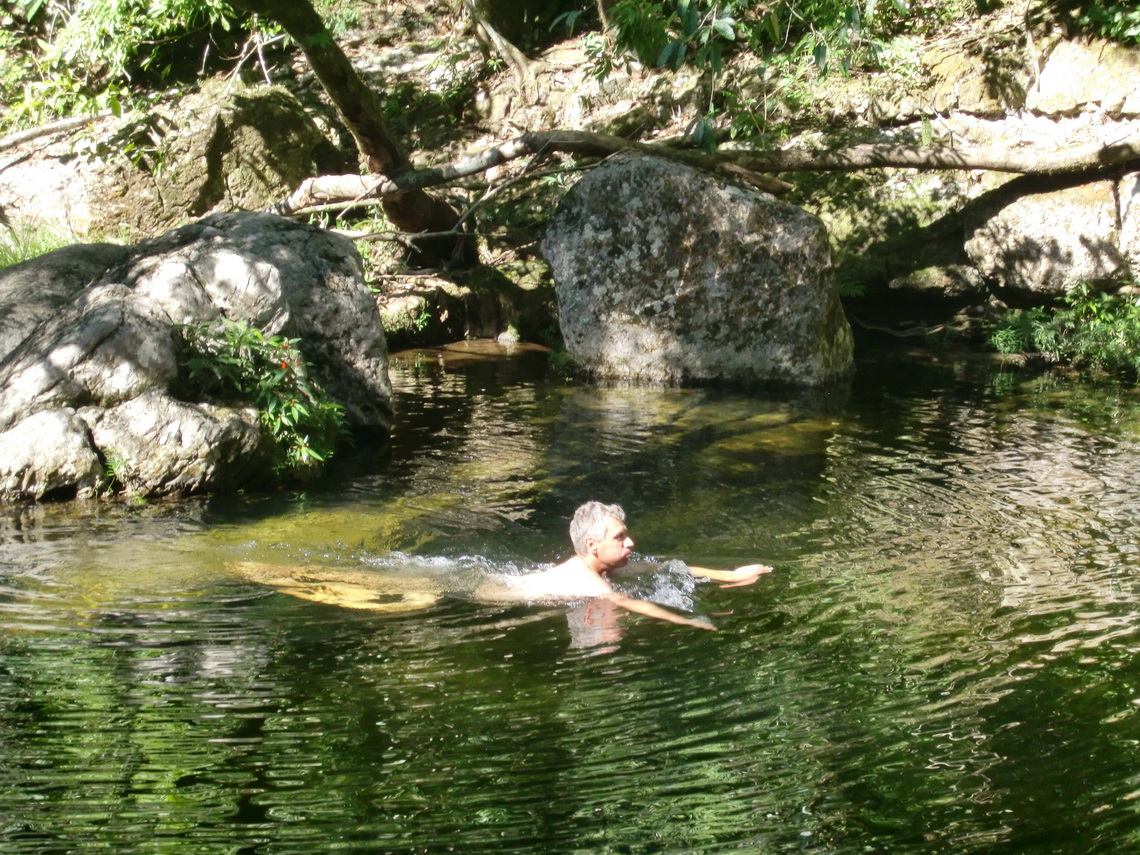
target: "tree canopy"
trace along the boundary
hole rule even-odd
[[[6,106],[0,115],[0,131],[17,130],[57,118],[123,107],[171,79],[185,79],[187,70],[198,77],[248,61],[266,44],[281,44],[283,18],[295,19],[309,8],[324,21],[323,31],[333,40],[360,15],[361,0],[300,0],[290,3],[253,0],[0,0],[7,26],[0,34],[0,100]],[[983,13],[1002,4],[991,0],[668,0],[579,0],[579,7],[557,16],[551,33],[588,30],[591,58],[597,74],[606,75],[628,55],[647,65],[675,69],[688,65],[716,75],[728,55],[747,50],[788,74],[807,65],[816,73],[843,73],[880,64],[887,41],[900,34],[935,30],[971,10]],[[1130,0],[1030,0],[1026,13],[1031,17],[1051,16],[1069,28],[1132,44],[1140,43],[1140,12]],[[493,3],[469,2],[491,20],[523,16],[523,0]],[[730,100],[719,92],[709,112],[731,110]],[[294,41],[301,50],[321,48],[322,44]],[[462,0],[447,0],[458,9]]]

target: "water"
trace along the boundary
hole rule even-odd
[[[389,449],[359,448],[326,485],[280,493],[137,507],[56,505],[11,510],[0,519],[0,850],[6,853],[643,852],[867,853],[1132,853],[1140,836],[1140,671],[1136,666],[1140,407],[1134,392],[1018,375],[984,363],[865,359],[852,388],[822,396],[579,388],[547,372],[542,354],[493,355],[470,348],[406,356],[393,365],[400,425]],[[712,619],[716,634],[629,615],[584,635],[578,609],[479,604],[464,594],[481,571],[514,572],[566,556],[566,517],[581,500],[621,501],[648,571],[625,584]],[[430,578],[452,594],[420,609],[386,614],[302,600],[234,572],[242,561],[388,579]],[[765,560],[777,570],[750,587],[682,589],[659,565],[675,556],[717,567]]]

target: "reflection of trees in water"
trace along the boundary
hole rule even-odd
[[[819,521],[794,535],[815,575],[780,607],[795,614],[800,675],[827,671],[836,660],[847,663],[846,677],[833,685],[833,700],[842,714],[823,713],[837,768],[845,770],[834,802],[838,805],[912,804],[914,817],[902,829],[879,828],[885,839],[931,841],[927,829],[939,829],[937,838],[974,839],[980,848],[1012,840],[1029,827],[1053,829],[1072,820],[1069,805],[1120,802],[1122,778],[1104,778],[1105,794],[1088,795],[1088,779],[1071,775],[1076,755],[1121,750],[1102,722],[1133,714],[1132,695],[1111,663],[1135,649],[1137,612],[1134,584],[1137,560],[1131,536],[1140,508],[1135,491],[1137,406],[1099,399],[1113,413],[1111,436],[1104,435],[1106,421],[1070,407],[1065,397],[1041,397],[1030,389],[1008,391],[996,400],[974,391],[891,396],[878,409],[860,405],[832,443]],[[1021,799],[1044,779],[1056,783],[1029,808]],[[1070,690],[1085,691],[1090,670],[1101,671],[1087,700],[1068,700]],[[1021,760],[1039,750],[1048,752],[1025,773]],[[862,734],[876,734],[870,752]]]
[[[596,390],[517,381],[480,367],[440,379],[440,390],[406,384],[427,414],[379,473],[362,473],[342,491],[239,517],[193,505],[62,517],[47,509],[8,524],[0,556],[24,586],[8,589],[0,702],[6,815],[10,823],[106,842],[193,832],[200,844],[305,847],[383,840],[427,851],[444,839],[470,851],[542,844],[565,850],[638,848],[953,852],[1022,851],[1092,833],[1122,852],[1134,843],[1135,635],[1137,408],[1131,398],[987,387],[970,375],[874,378],[833,414],[759,396],[699,391]],[[380,617],[271,595],[221,571],[222,559],[270,560],[302,553],[335,567],[395,573],[394,549],[422,549],[421,562],[445,548],[495,556],[564,552],[568,512],[599,487],[627,506],[638,545],[657,553],[711,542],[707,553],[778,559],[776,573],[751,589],[698,589],[701,609],[724,612],[718,633],[699,633],[627,619],[616,651],[570,650],[564,609],[485,606],[445,599],[425,612]]]

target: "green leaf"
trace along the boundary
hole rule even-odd
[[[812,52],[813,60],[818,68],[822,71],[827,71],[828,55],[827,45],[819,41]]]
[[[712,25],[712,29],[723,38],[730,41],[734,41],[736,36],[734,26],[736,22],[730,17],[723,17],[713,21]]]
[[[692,37],[697,31],[699,24],[699,15],[694,3],[689,0],[678,0],[677,9],[677,15],[683,36],[687,39]]]
[[[576,22],[578,18],[581,14],[581,10],[572,10],[561,14],[554,19],[549,28],[552,32],[561,25],[565,25],[567,33],[572,33]]]
[[[315,49],[327,49],[333,46],[334,40],[327,30],[323,30],[308,37],[306,41],[307,47]]]
[[[684,42],[677,40],[672,40],[662,50],[657,61],[657,67],[663,67],[670,66],[675,69],[679,68],[683,61],[686,48]]]
[[[722,52],[719,44],[714,43],[709,50],[709,64],[715,73],[719,73],[722,67]]]
[[[774,45],[778,45],[782,42],[781,30],[779,20],[775,13],[770,13],[765,16],[763,23],[768,27],[770,39]]]

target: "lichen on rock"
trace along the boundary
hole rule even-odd
[[[542,247],[554,273],[562,333],[569,355],[596,377],[676,384],[713,382],[821,385],[849,374],[854,359],[851,333],[833,286],[826,230],[817,217],[769,195],[659,158],[625,157],[615,159],[578,182],[558,207]]]

